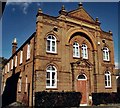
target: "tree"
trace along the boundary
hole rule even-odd
[[[3,57],[0,57],[0,72],[7,61],[7,59]]]

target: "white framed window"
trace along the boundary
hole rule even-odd
[[[10,65],[11,64],[7,63],[7,72],[11,71],[10,70]]]
[[[5,65],[5,72],[6,74],[8,70],[7,69],[7,65]]]
[[[30,43],[28,43],[27,48],[27,60],[30,59]]]
[[[108,70],[106,73],[105,71],[105,87],[107,88],[111,87],[111,74]]]
[[[28,79],[26,75],[25,86],[25,92],[27,92],[28,88]]]
[[[22,79],[23,78],[19,77],[18,84],[18,91],[21,92],[22,84]]]
[[[52,53],[56,53],[57,51],[56,40],[55,36],[51,35],[50,34],[47,38],[46,45],[46,51]]]
[[[13,58],[11,61],[11,69],[13,69]]]
[[[82,44],[82,48],[81,46],[82,50],[82,58],[87,59],[88,59],[88,54],[87,45],[86,44]]]
[[[52,65],[51,65],[47,67],[46,72],[46,88],[56,88],[57,86],[57,72],[56,68]]]
[[[73,47],[73,57],[78,57],[79,59],[80,55],[79,44],[76,42],[74,42]]]
[[[20,64],[22,64],[23,58],[23,51],[21,49],[20,54]]]
[[[15,57],[15,67],[17,67],[17,54]]]
[[[106,47],[104,47],[103,50],[103,60],[108,61],[110,60],[109,53],[109,49]]]

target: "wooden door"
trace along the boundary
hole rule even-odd
[[[80,104],[83,105],[87,105],[87,81],[86,77],[82,75],[83,76],[79,75],[81,76],[78,76],[77,85],[77,91],[82,93],[82,99]]]

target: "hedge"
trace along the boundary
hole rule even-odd
[[[93,105],[107,104],[120,104],[120,93],[117,93],[114,92],[110,93],[92,93],[92,97]]]
[[[35,95],[35,106],[46,107],[75,107],[79,106],[82,96],[80,92],[48,92],[45,91],[41,92],[36,92]]]

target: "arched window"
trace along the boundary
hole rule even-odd
[[[109,49],[106,47],[104,47],[103,50],[103,60],[108,61],[110,60],[109,55]]]
[[[22,79],[23,78],[19,77],[18,82],[18,92],[21,92],[22,86]]]
[[[82,74],[78,76],[78,80],[87,80],[87,79],[86,75]]]
[[[56,44],[56,40],[55,36],[51,35],[50,34],[47,38],[46,47],[46,51],[52,53],[56,53],[57,48]]]
[[[111,73],[107,71],[106,73],[105,71],[105,87],[111,87]]]
[[[74,42],[73,47],[73,57],[80,57],[80,55],[79,44],[76,42]]]
[[[30,51],[31,47],[30,49],[30,43],[28,43],[27,48],[27,60],[30,59]]]
[[[55,67],[56,66],[51,65],[47,67],[46,72],[47,70],[46,77],[46,88],[56,88],[57,86],[57,71]]]
[[[86,44],[82,44],[82,56],[84,59],[88,59],[88,55],[87,46]]]

